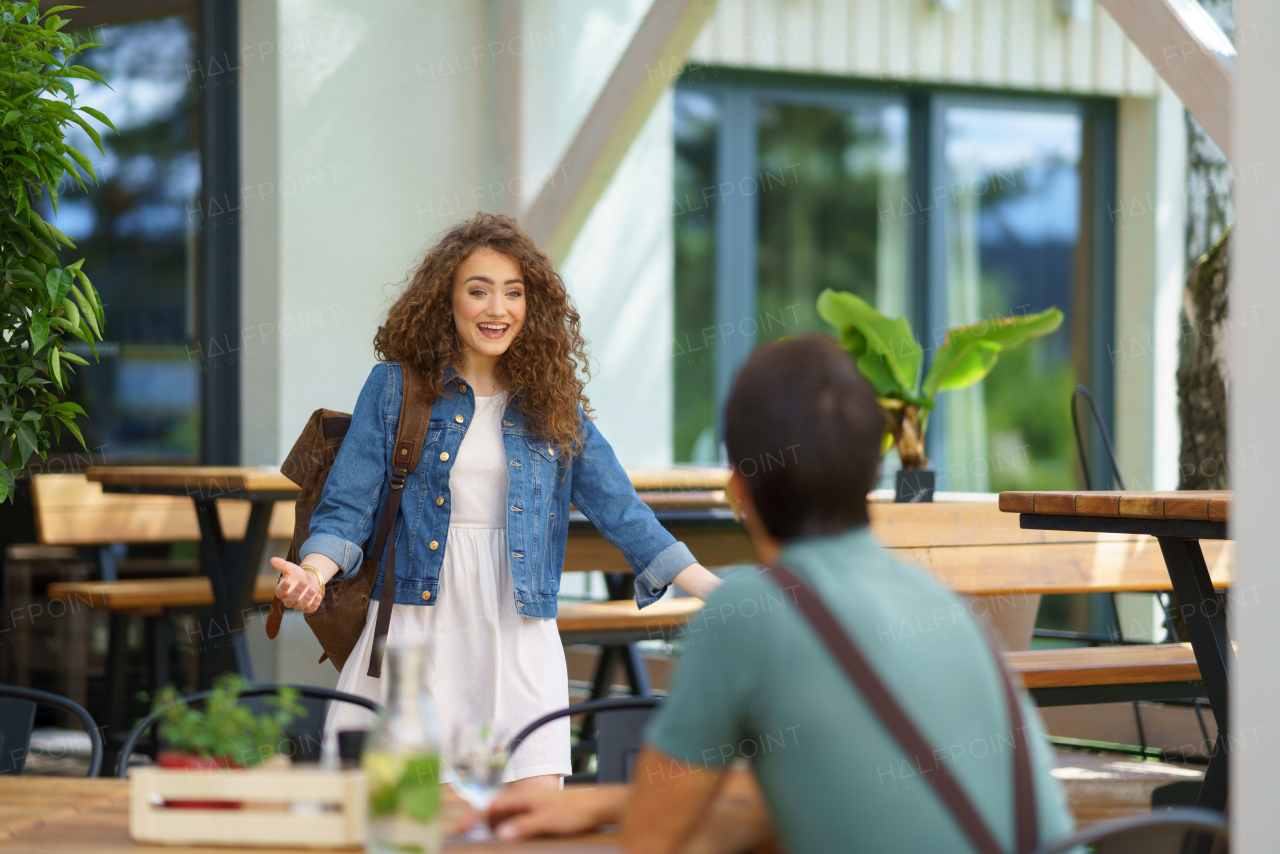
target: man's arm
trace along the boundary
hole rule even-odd
[[[632,780],[630,799],[622,822],[624,854],[673,854],[679,850],[706,814],[725,776],[725,769],[693,765],[670,757],[650,745],[642,749]]]

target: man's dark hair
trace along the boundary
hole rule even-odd
[[[768,345],[755,352],[738,374],[725,411],[724,439],[730,464],[745,477],[760,518],[771,536],[783,542],[797,537],[834,534],[867,523],[866,496],[876,478],[884,419],[871,386],[856,370],[849,356],[828,339],[808,338]]]

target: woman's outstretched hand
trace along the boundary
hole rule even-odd
[[[307,614],[312,613],[317,609],[323,596],[323,588],[316,577],[310,572],[280,557],[273,557],[270,564],[282,574],[274,593],[285,606],[302,611]]]

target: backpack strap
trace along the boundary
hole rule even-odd
[[[976,850],[982,854],[1004,854],[991,831],[952,774],[944,772],[924,736],[832,612],[808,584],[790,569],[782,566],[770,566],[764,572],[785,592],[791,592],[799,609],[819,638],[908,757],[928,780]],[[996,663],[1003,683],[1013,740],[1015,820],[1015,853],[1026,854],[1037,846],[1038,833],[1029,745],[1019,745],[1020,737],[1025,739],[1022,711],[1005,669],[997,656]],[[923,770],[931,765],[932,774]]]
[[[394,445],[388,495],[372,550],[366,557],[377,565],[384,547],[389,541],[387,561],[376,619],[368,673],[369,677],[380,678],[382,650],[389,627],[396,589],[394,524],[398,512],[406,478],[418,465],[430,420],[431,404],[426,400],[424,379],[418,370],[401,361],[403,389],[396,441]]]

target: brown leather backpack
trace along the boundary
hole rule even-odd
[[[368,675],[378,679],[381,667],[381,650],[389,625],[395,590],[395,542],[390,535],[399,509],[405,479],[417,466],[424,443],[431,409],[420,372],[402,363],[403,393],[388,494],[378,529],[363,546],[364,559],[358,573],[349,579],[328,582],[318,609],[305,617],[324,650],[320,662],[328,658],[340,672],[363,631],[383,548],[388,547],[387,567],[376,622]],[[313,413],[280,470],[301,489],[295,504],[295,528],[287,560],[297,564],[301,559],[300,548],[310,534],[310,517],[320,502],[325,483],[351,422],[351,415],[320,408]],[[265,629],[269,638],[276,638],[285,608],[279,597],[273,598]]]

